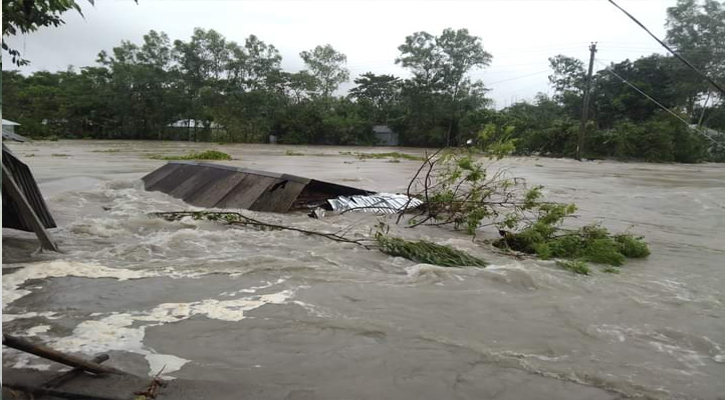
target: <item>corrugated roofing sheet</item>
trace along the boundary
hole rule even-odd
[[[2,147],[2,168],[7,172],[9,177],[14,180],[39,218],[42,224],[47,228],[52,228],[57,226],[49,211],[40,191],[28,166],[15,157],[13,153],[3,144]],[[2,213],[3,211],[2,223],[3,227],[12,228],[32,232],[33,230],[26,217],[21,214],[18,207],[12,199],[6,192],[5,186],[3,184],[2,203]]]
[[[370,212],[392,214],[408,209],[413,209],[423,204],[421,200],[415,198],[411,198],[406,195],[400,194],[379,193],[374,195],[342,196],[327,201],[334,211],[344,211],[353,210],[365,212]]]
[[[257,211],[284,212],[322,204],[328,199],[343,195],[359,195],[372,194],[369,191],[292,175],[227,166],[218,164],[181,161],[168,163],[142,178],[146,190],[163,192],[196,206],[211,208],[239,208]]]

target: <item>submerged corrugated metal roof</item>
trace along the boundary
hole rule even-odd
[[[161,167],[142,178],[146,190],[163,192],[196,206],[210,208],[223,208],[246,209],[257,211],[284,212],[324,204],[326,200],[340,196],[367,195],[369,191],[292,175],[227,166],[218,164],[183,161],[173,161]]]

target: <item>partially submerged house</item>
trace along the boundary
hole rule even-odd
[[[390,146],[399,146],[399,138],[398,133],[394,132],[389,126],[385,125],[375,125],[372,129],[376,139],[379,145]]]
[[[214,139],[221,134],[225,134],[226,130],[223,126],[215,122],[206,121],[194,119],[180,119],[166,126],[169,131],[173,140],[181,140],[188,139],[189,141],[196,140],[201,135],[209,135],[210,139]]]
[[[15,133],[15,127],[20,125],[19,123],[12,121],[2,119],[2,136],[3,140],[11,140],[21,142],[26,142],[30,140],[25,137]]]
[[[3,132],[8,131],[6,132],[14,133],[15,129],[16,126],[20,126],[20,124],[16,122],[4,119],[2,119],[2,128]]]
[[[204,121],[192,119],[182,119],[174,122],[166,126],[173,128],[196,129],[224,129],[220,124],[214,122],[210,122],[207,127]]]

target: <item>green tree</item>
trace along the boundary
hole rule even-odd
[[[502,111],[504,118],[496,124],[514,126],[513,137],[517,140],[516,147],[516,152],[520,154],[536,154],[562,156],[574,154],[576,144],[574,132],[575,121],[568,117],[566,110],[557,102],[543,94],[539,93],[533,103],[521,102],[514,104]]]
[[[111,57],[105,52],[101,52],[98,59],[100,64],[108,69],[110,78],[108,82],[114,94],[106,99],[113,112],[116,130],[114,134],[133,139],[162,139],[166,126],[179,110],[176,100],[181,94],[171,77],[172,47],[167,35],[153,30],[143,36],[144,43],[140,46],[124,40],[120,46],[113,48]]]
[[[401,82],[399,78],[392,75],[377,75],[371,72],[366,72],[353,81],[357,86],[351,89],[349,93],[350,98],[354,99],[363,107],[369,107],[371,110],[371,118],[374,123],[387,124],[396,112],[397,105],[400,96]]]
[[[176,63],[176,68],[185,93],[187,110],[181,118],[186,119],[194,119],[206,125],[200,132],[199,127],[189,128],[189,140],[200,140],[199,135],[208,134],[214,103],[218,101],[218,96],[226,86],[229,75],[229,66],[232,62],[232,56],[235,52],[237,44],[228,42],[224,36],[213,30],[206,30],[196,27],[189,42],[178,40],[174,41],[174,56]]]
[[[279,75],[280,71],[280,63],[282,58],[275,46],[267,44],[254,35],[250,35],[245,41],[244,47],[241,47],[232,42],[229,46],[231,54],[228,66],[229,80],[230,85],[236,89],[249,90],[253,90],[270,89],[275,83],[274,77]]]
[[[563,55],[559,55],[549,58],[550,66],[552,69],[552,73],[548,78],[555,91],[554,99],[565,107],[571,116],[574,117],[581,114],[581,110],[582,98],[585,86],[586,74],[584,64],[581,60]]]
[[[419,87],[418,92],[440,93],[445,95],[448,99],[448,121],[445,138],[446,145],[450,145],[453,133],[458,127],[461,89],[474,87],[467,74],[475,69],[484,67],[490,64],[492,56],[483,49],[481,38],[471,35],[467,29],[454,30],[448,27],[437,37],[426,32],[416,32],[406,38],[404,43],[398,47],[401,54],[396,63],[410,69],[414,76],[413,83]]]
[[[345,67],[348,59],[345,54],[336,51],[331,45],[327,44],[323,46],[316,46],[313,50],[300,52],[300,56],[304,62],[310,75],[315,78],[316,86],[316,93],[323,97],[328,97],[338,88],[340,84],[346,82],[349,78],[349,72]]]
[[[667,9],[667,33],[666,40],[677,52],[688,60],[699,69],[720,83],[725,83],[725,3],[721,3],[715,0],[706,0],[701,3],[695,0],[678,0],[677,4]],[[695,109],[697,105],[713,88],[699,75],[680,62],[674,62],[671,67],[677,72],[677,90],[687,96],[686,109],[691,117],[696,118]],[[722,98],[722,94],[715,92],[711,95]]]
[[[676,77],[672,68],[672,62],[676,60],[672,57],[653,54],[653,55],[639,58],[633,62],[629,60],[611,64],[606,70],[602,70],[597,73],[593,81],[592,98],[592,106],[593,114],[599,127],[610,128],[616,121],[624,119],[641,122],[650,118],[661,108],[655,103],[623,82],[610,71],[615,73],[625,79],[631,84],[658,101],[662,105],[669,109],[675,109],[684,105],[686,98],[680,93],[675,90],[676,84]]]

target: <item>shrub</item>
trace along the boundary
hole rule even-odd
[[[229,154],[222,152],[214,150],[208,150],[203,152],[197,153],[191,153],[187,155],[181,156],[171,156],[151,155],[148,157],[152,159],[169,160],[232,160],[232,158]]]
[[[388,158],[399,159],[403,159],[415,161],[423,161],[426,159],[423,157],[404,153],[394,152],[388,152],[386,153],[356,153],[357,158],[362,160],[365,159],[383,159]]]
[[[614,236],[614,239],[619,247],[619,251],[625,256],[629,258],[645,258],[649,256],[650,252],[646,244],[642,241],[644,237],[635,237],[629,234],[619,234]]]

